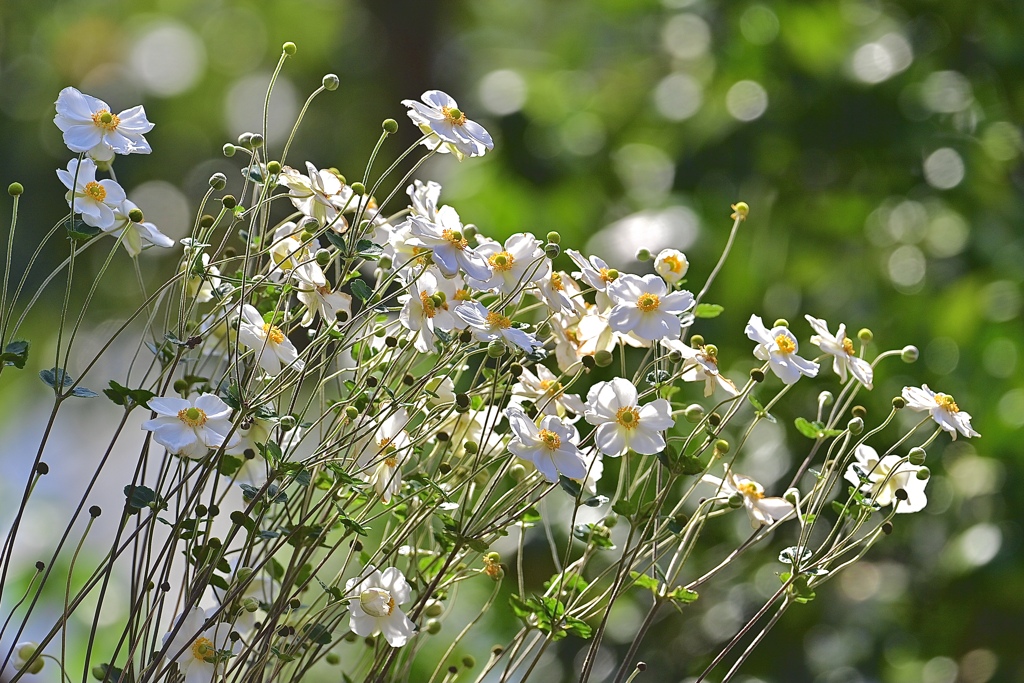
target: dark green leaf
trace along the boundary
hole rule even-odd
[[[4,365],[13,366],[19,369],[23,369],[27,361],[30,344],[27,340],[15,340],[10,342],[5,346],[4,351],[0,356],[0,360]]]
[[[352,280],[350,283],[351,288],[354,295],[363,301],[368,301],[372,295],[372,291],[365,281],[357,278]]]

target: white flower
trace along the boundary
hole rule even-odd
[[[658,255],[655,260],[654,266],[655,270],[667,283],[672,284],[676,283],[684,277],[688,269],[689,264],[684,254],[678,250],[672,249],[663,249]]]
[[[485,258],[490,266],[490,277],[485,280],[470,278],[468,284],[479,290],[495,290],[504,295],[508,295],[545,275],[546,258],[541,248],[541,241],[528,233],[518,233],[509,237],[504,245],[492,240],[486,240],[476,249],[476,253]]]
[[[589,285],[599,291],[604,291],[613,279],[608,273],[613,270],[604,260],[595,255],[584,257],[578,250],[567,249],[566,253],[569,257],[581,270],[573,273],[574,277],[582,278]]]
[[[286,165],[278,176],[279,185],[287,187],[292,205],[304,215],[315,219],[322,226],[329,225],[339,232],[348,226],[344,219],[337,220],[340,212],[354,196],[350,188],[342,183],[337,174],[330,170],[319,170],[311,163],[306,161],[308,176]]]
[[[239,332],[239,341],[247,347],[254,350],[257,356],[257,364],[270,375],[276,376],[285,368],[290,367],[300,372],[304,367],[304,361],[298,358],[297,350],[281,328],[265,322],[257,310],[249,304],[243,304]]]
[[[601,382],[591,387],[587,399],[587,409],[584,416],[588,423],[597,426],[594,437],[596,445],[603,454],[610,456],[620,456],[630,449],[645,455],[653,455],[663,450],[667,446],[662,432],[674,426],[670,403],[665,399],[659,399],[640,407],[636,387],[626,379],[616,378],[608,382]]]
[[[131,219],[129,214],[134,210],[138,209],[138,206],[126,198],[114,211],[114,225],[105,231],[118,238],[123,235],[122,244],[131,257],[136,257],[145,249],[151,246],[158,246],[166,248],[174,246],[174,240],[161,233],[153,223],[144,221],[136,222]]]
[[[517,382],[512,388],[510,402],[518,405],[525,401],[531,401],[543,415],[552,415],[565,418],[567,411],[581,417],[587,408],[578,395],[565,393],[563,385],[558,380],[557,376],[546,367],[539,364],[535,366],[536,374],[527,368],[523,368]]]
[[[823,351],[833,357],[833,369],[839,378],[841,382],[846,382],[848,370],[856,379],[868,389],[872,389],[873,375],[873,370],[870,364],[863,359],[856,356],[852,340],[847,337],[845,324],[840,324],[834,337],[829,331],[826,321],[805,314],[806,319],[817,334],[811,336],[810,342],[818,346]]]
[[[711,396],[717,385],[731,395],[736,396],[739,392],[734,383],[720,374],[718,362],[717,348],[712,345],[706,345],[695,348],[679,339],[662,340],[663,345],[671,350],[679,352],[683,357],[680,379],[687,382],[696,382],[701,381],[705,382],[704,396]]]
[[[754,529],[781,521],[794,512],[796,506],[780,497],[765,497],[763,487],[756,481],[746,476],[734,473],[727,467],[724,480],[707,474],[703,476],[701,480],[720,488],[722,496],[731,497],[737,494],[742,496],[744,506]]]
[[[560,474],[572,479],[583,480],[587,475],[587,466],[578,447],[579,436],[575,427],[562,421],[558,417],[549,415],[542,419],[539,427],[517,406],[509,406],[506,413],[515,436],[508,445],[508,450],[517,456],[532,463],[548,482],[557,482]]]
[[[364,568],[368,575],[347,580],[346,587],[350,612],[350,628],[356,635],[366,637],[382,633],[391,647],[400,647],[406,644],[409,638],[415,634],[417,628],[398,606],[407,602],[411,597],[411,589],[401,571],[393,567],[387,569],[382,573],[371,564]]]
[[[267,482],[270,468],[268,463],[261,453],[260,446],[265,446],[272,439],[276,441],[286,455],[302,438],[304,429],[297,425],[288,430],[280,430],[275,434],[279,424],[277,420],[264,417],[253,417],[250,426],[246,429],[240,429],[241,440],[232,447],[225,450],[227,454],[240,458],[242,462],[238,470],[233,475],[233,481],[259,487]]]
[[[544,302],[552,312],[570,314],[585,314],[586,306],[577,283],[566,273],[562,271],[553,271],[548,264],[541,277],[535,280],[536,293]]]
[[[355,463],[360,470],[359,476],[372,485],[384,503],[389,503],[392,497],[400,491],[402,481],[401,464],[406,458],[411,441],[404,428],[410,419],[405,409],[400,409],[383,421],[371,439],[363,443],[361,451]]]
[[[583,488],[592,495],[597,495],[597,485],[603,475],[604,466],[602,454],[597,450],[593,448],[589,448],[583,454],[584,464],[587,469],[587,476],[583,483]]]
[[[410,286],[410,294],[399,296],[399,302],[404,304],[399,316],[401,324],[414,333],[414,348],[422,353],[434,352],[435,330],[451,331],[455,324],[455,319],[449,311],[447,296],[439,290],[437,278],[429,271],[423,273]]]
[[[797,355],[798,345],[796,337],[784,326],[776,326],[769,331],[759,316],[751,315],[745,330],[746,335],[758,344],[754,351],[755,357],[763,361],[768,361],[772,371],[786,384],[794,384],[802,374],[812,378],[817,375],[819,368],[817,363],[805,359]]]
[[[186,282],[189,295],[195,298],[197,303],[206,303],[212,299],[215,291],[219,289],[221,285],[220,272],[218,268],[210,265],[210,257],[208,253],[203,252],[197,261],[193,260],[194,248],[186,247],[187,257],[182,263],[182,269],[192,268]]]
[[[429,181],[425,184],[417,179],[407,189],[407,193],[410,197],[413,213],[423,217],[432,222],[436,221],[437,208],[442,187],[437,182]]]
[[[351,318],[352,302],[351,295],[341,292],[332,290],[329,282],[325,278],[323,284],[315,284],[304,282],[296,276],[299,282],[296,293],[298,300],[306,306],[306,310],[299,324],[304,327],[311,325],[318,312],[325,325],[330,326],[337,324],[339,320],[339,313],[345,313],[345,319]]]
[[[905,387],[901,393],[911,410],[929,412],[933,420],[944,430],[950,433],[955,441],[958,431],[966,437],[980,437],[979,433],[972,428],[970,414],[959,409],[953,397],[947,394],[933,392],[926,384],[919,388],[913,387]]]
[[[669,292],[664,280],[655,275],[638,276],[624,273],[608,286],[607,292],[614,305],[608,317],[609,324],[613,330],[622,334],[633,333],[642,339],[653,341],[665,338],[679,338],[681,331],[681,322],[678,316],[694,305],[694,297],[690,292],[684,291]]]
[[[917,473],[924,468],[910,463],[904,458],[894,454],[890,454],[880,458],[876,450],[868,445],[859,445],[855,452],[856,462],[850,465],[845,474],[845,479],[861,490],[865,495],[880,506],[894,505],[896,513],[910,513],[920,511],[927,503],[927,497],[924,491],[927,481],[918,478]],[[897,491],[901,489],[906,493],[906,500],[900,500]]]
[[[111,230],[115,224],[115,209],[119,209],[126,198],[125,192],[116,181],[109,179],[96,181],[96,164],[90,159],[83,159],[80,165],[77,159],[71,159],[66,170],[58,169],[56,174],[68,190],[66,199],[76,212],[80,213],[84,222],[89,225],[104,230]]]
[[[493,148],[493,141],[487,131],[477,123],[468,119],[458,107],[455,100],[442,91],[430,90],[422,94],[423,103],[413,100],[403,100],[402,104],[410,108],[407,115],[424,133],[433,135],[423,140],[423,144],[440,152],[453,152],[460,160],[465,156],[476,157]]]
[[[465,303],[457,308],[455,313],[465,321],[472,330],[474,336],[478,341],[485,342],[501,339],[518,347],[528,354],[532,354],[544,345],[536,337],[512,326],[512,320],[508,317],[504,316],[499,313],[490,311],[478,302],[474,301]]]
[[[433,261],[445,277],[454,277],[460,269],[473,279],[479,281],[488,281],[491,276],[491,269],[486,259],[468,246],[468,241],[462,234],[463,227],[457,212],[451,206],[445,206],[438,210],[436,223],[415,215],[409,218],[411,237],[404,243],[409,247],[421,247],[430,249],[433,253]]]
[[[229,624],[218,622],[203,630],[208,617],[205,611],[197,605],[187,613],[178,616],[175,622],[175,628],[164,636],[164,658],[176,663],[180,674],[184,676],[184,683],[210,683],[224,672],[225,664],[230,655],[229,637],[231,629]]]
[[[66,87],[60,93],[56,102],[56,115],[53,121],[63,133],[64,142],[73,152],[86,153],[104,162],[112,159],[111,151],[121,154],[141,153],[148,154],[152,150],[143,136],[155,126],[147,120],[145,110],[141,105],[113,114],[105,102],[85,94],[72,87]]]
[[[153,439],[167,449],[170,453],[193,459],[203,458],[209,449],[231,448],[241,440],[239,434],[227,435],[232,431],[231,408],[215,394],[206,393],[189,400],[175,397],[157,397],[149,399],[147,405],[158,416],[143,423],[141,429],[153,432]]]

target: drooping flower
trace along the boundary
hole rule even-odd
[[[487,260],[490,266],[490,277],[485,280],[469,279],[468,284],[479,290],[493,290],[507,296],[517,289],[521,289],[546,274],[547,260],[541,248],[541,242],[530,233],[518,233],[509,237],[504,245],[492,240],[485,240],[475,251]]]
[[[682,328],[679,316],[694,305],[694,296],[688,291],[669,292],[664,280],[656,275],[646,275],[642,277],[625,273],[609,285],[607,291],[614,305],[608,317],[609,324],[613,330],[622,334],[633,333],[643,340],[654,341],[666,338],[679,338]]]
[[[304,215],[314,219],[322,226],[331,225],[332,229],[341,232],[348,224],[343,220],[337,220],[340,212],[350,203],[354,196],[352,190],[344,184],[335,172],[325,169],[318,170],[313,164],[306,161],[307,174],[303,174],[294,168],[285,166],[278,177],[278,184],[288,188],[290,199],[294,207]]]
[[[970,414],[960,409],[953,397],[947,394],[934,392],[926,384],[919,388],[913,387],[905,387],[902,392],[902,396],[906,400],[908,408],[917,411],[926,411],[941,428],[950,433],[955,441],[958,431],[966,437],[979,437],[980,433],[972,428]]]
[[[432,222],[436,221],[436,216],[440,194],[442,188],[440,184],[434,181],[428,181],[424,183],[417,179],[407,189],[407,193],[410,197],[411,205],[414,214],[421,216]]]
[[[401,571],[393,567],[388,568],[381,572],[372,565],[367,565],[364,571],[364,576],[351,579],[346,582],[346,590],[350,612],[350,629],[357,635],[364,637],[373,636],[381,632],[391,647],[403,647],[416,632],[416,626],[399,607],[411,598],[411,589]]]
[[[139,207],[129,200],[125,199],[114,211],[114,224],[105,231],[117,238],[123,235],[122,244],[130,256],[134,258],[140,254],[142,250],[152,246],[157,246],[167,248],[174,246],[174,240],[160,232],[153,223],[144,221],[133,221],[130,214]]]
[[[494,148],[492,138],[482,126],[466,117],[465,113],[460,110],[455,100],[440,90],[430,90],[421,95],[422,103],[414,100],[403,100],[402,104],[410,108],[407,113],[410,119],[428,136],[422,143],[429,148],[445,153],[450,152],[455,154],[457,158],[482,156],[487,151]]]
[[[719,368],[717,347],[710,345],[705,345],[695,348],[679,339],[662,340],[663,345],[671,350],[679,352],[683,358],[681,369],[680,380],[688,382],[705,382],[704,395],[711,396],[716,386],[720,387],[731,395],[736,396],[739,392],[734,383],[720,374]]]
[[[811,343],[817,345],[823,351],[833,357],[833,369],[842,383],[846,382],[848,370],[856,379],[868,389],[872,389],[873,375],[873,370],[870,364],[863,359],[856,356],[853,342],[846,334],[845,324],[840,324],[834,337],[829,331],[826,321],[805,314],[807,320],[816,334],[810,338]]]
[[[578,250],[566,249],[566,255],[580,268],[580,272],[574,272],[573,276],[582,279],[597,291],[603,292],[614,279],[612,270],[604,260],[594,254],[588,258],[583,256]]]
[[[467,323],[478,341],[487,342],[501,339],[521,349],[528,354],[532,354],[544,345],[535,336],[513,326],[510,318],[499,313],[490,311],[477,301],[471,301],[458,307],[455,313]]]
[[[410,419],[405,409],[400,409],[383,421],[371,439],[363,443],[361,451],[356,460],[356,465],[359,469],[361,478],[371,484],[384,503],[389,503],[392,497],[400,491],[402,480],[401,465],[407,456],[411,441],[404,428]]]
[[[69,206],[82,215],[82,220],[89,225],[105,231],[113,228],[116,220],[114,211],[121,207],[126,198],[125,192],[117,182],[110,179],[96,180],[97,168],[95,162],[87,158],[79,162],[78,158],[70,160],[66,169],[57,169],[57,175],[68,190],[66,196]]]
[[[158,416],[146,421],[140,426],[143,430],[153,432],[153,439],[173,454],[192,459],[203,458],[210,449],[231,448],[239,443],[241,437],[237,432],[228,437],[232,430],[231,408],[215,394],[205,393],[188,400],[176,397],[157,397],[149,399],[147,404]]]
[[[463,234],[463,226],[457,212],[451,207],[446,205],[437,211],[437,221],[430,221],[417,215],[409,218],[411,237],[404,242],[407,247],[419,247],[431,249],[433,261],[445,277],[454,277],[461,270],[472,279],[479,281],[488,281],[491,276],[491,268],[486,259],[469,246],[468,241]]]
[[[616,378],[610,381],[595,384],[588,393],[584,417],[588,423],[596,426],[595,443],[603,454],[610,456],[620,456],[630,449],[645,455],[653,455],[665,449],[666,443],[662,432],[674,426],[670,403],[665,399],[658,399],[640,407],[636,387],[626,379]]]
[[[300,372],[304,367],[304,361],[298,358],[298,352],[281,328],[270,323],[266,323],[256,308],[249,304],[243,304],[238,338],[243,345],[255,351],[257,364],[270,375],[277,376],[283,369],[290,368]]]
[[[552,415],[564,418],[569,411],[578,416],[582,416],[586,409],[585,405],[578,395],[565,393],[562,383],[558,381],[558,377],[545,366],[538,364],[535,368],[536,374],[527,368],[523,368],[517,382],[512,386],[510,403],[520,404],[524,401],[531,401],[543,415]]]
[[[112,113],[109,106],[101,100],[83,93],[72,87],[66,87],[60,93],[56,102],[56,115],[53,121],[63,133],[63,139],[68,148],[76,153],[86,153],[102,162],[111,160],[114,153],[127,155],[133,153],[148,154],[152,150],[143,135],[153,129],[154,125],[147,120],[143,106],[139,105],[116,114]]]
[[[763,486],[751,478],[738,474],[727,468],[723,479],[710,475],[704,475],[701,480],[719,488],[722,495],[729,497],[738,494],[742,496],[743,503],[753,528],[757,529],[763,526],[770,525],[783,520],[794,512],[796,506],[780,497],[765,497]]]
[[[895,454],[890,454],[880,458],[876,450],[868,445],[861,445],[856,448],[855,455],[856,462],[851,463],[844,475],[846,479],[881,507],[894,505],[896,513],[912,513],[923,509],[927,503],[927,497],[925,493],[926,479],[919,479],[917,473],[924,468],[910,463],[904,458]],[[906,496],[905,500],[900,500],[899,490],[903,490]]]
[[[771,370],[786,384],[794,384],[802,375],[813,377],[817,375],[819,368],[818,364],[797,355],[798,341],[788,328],[780,325],[768,330],[759,316],[752,314],[745,329],[746,336],[757,343],[754,354],[759,360],[768,361]]]
[[[164,636],[164,656],[167,660],[176,664],[179,672],[184,678],[185,683],[210,683],[223,674],[226,663],[231,657],[230,637],[231,625],[218,621],[204,629],[204,625],[208,620],[208,614],[197,605],[188,612],[177,617],[174,628]]]
[[[676,283],[684,277],[688,269],[689,265],[685,255],[680,251],[673,249],[663,249],[658,255],[655,260],[654,266],[655,270],[667,283],[672,284]]]
[[[421,274],[410,286],[410,293],[398,297],[403,306],[399,316],[401,324],[415,334],[414,341],[414,348],[422,353],[434,352],[435,330],[447,332],[453,329],[455,322],[454,316],[450,313],[447,296],[439,287],[438,282],[433,273],[428,271]]]
[[[560,474],[572,479],[583,480],[587,475],[587,466],[578,447],[579,436],[575,427],[564,422],[556,416],[548,415],[542,418],[539,428],[519,407],[512,405],[505,410],[515,437],[508,443],[508,450],[517,456],[532,463],[548,482],[557,482]]]
[[[581,291],[576,281],[563,271],[553,271],[549,264],[541,277],[534,281],[535,293],[548,307],[552,312],[575,315],[583,315],[586,311],[586,304],[581,295]]]
[[[311,325],[318,313],[326,326],[336,325],[339,321],[339,315],[344,314],[345,319],[351,318],[352,308],[352,296],[343,292],[333,290],[325,278],[322,284],[313,284],[296,277],[297,283],[296,297],[307,307],[300,324],[303,328]]]

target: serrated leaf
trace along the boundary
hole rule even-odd
[[[361,279],[357,278],[350,281],[352,293],[362,301],[368,301],[372,295],[372,289]]]
[[[580,483],[568,478],[563,475],[559,475],[559,484],[562,489],[572,497],[577,498],[580,496],[582,489]]]
[[[802,417],[797,417],[794,422],[795,425],[799,432],[806,437],[812,439],[819,439],[820,429],[815,424]]]
[[[796,546],[790,546],[781,551],[778,557],[779,561],[790,565],[799,564],[803,564],[810,560],[813,554],[811,550],[806,548],[801,549]],[[799,556],[799,563],[796,561]]]
[[[660,584],[659,580],[651,576],[634,571],[630,571],[630,577],[633,582],[634,586],[650,590],[650,591],[657,594]]]
[[[346,250],[347,246],[343,237],[332,230],[329,230],[324,234],[329,243],[343,253]]]
[[[697,305],[693,312],[693,315],[698,318],[714,318],[719,316],[724,311],[724,307],[717,304],[702,303]]]
[[[684,587],[679,587],[667,594],[668,598],[680,604],[689,604],[696,601],[699,597],[698,593],[694,591],[685,589]]]
[[[0,361],[7,366],[13,366],[19,369],[23,369],[27,362],[30,343],[26,340],[13,340],[6,345],[2,354],[0,354]]]
[[[332,634],[330,630],[322,624],[316,623],[312,624],[307,624],[302,628],[304,638],[318,645],[329,645],[332,641]]]
[[[150,506],[157,501],[157,496],[154,490],[147,487],[139,485],[138,486],[128,485],[124,487],[123,491],[129,505],[133,510],[137,511]]]
[[[379,260],[383,253],[383,248],[370,240],[363,239],[358,241],[356,248],[359,256],[364,259],[369,260]]]
[[[39,375],[42,381],[59,393],[74,383],[74,379],[62,368],[53,367],[52,369],[39,371]],[[98,396],[99,394],[85,387],[79,386],[71,390],[71,395],[76,397],[89,398]]]

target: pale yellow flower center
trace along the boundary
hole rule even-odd
[[[842,343],[842,347],[845,353],[851,356],[855,354],[855,351],[853,343],[849,338],[844,338]]]
[[[495,312],[489,312],[486,318],[487,323],[492,327],[500,329],[509,329],[511,326],[511,320],[509,317],[503,316]]]
[[[460,250],[463,250],[468,247],[468,240],[465,239],[460,232],[450,230],[445,228],[442,232],[443,239],[447,240],[451,245]]]
[[[199,637],[194,642],[191,648],[192,656],[196,659],[202,661],[206,661],[206,659],[211,657],[215,654],[216,649],[212,641],[205,637]]]
[[[177,414],[178,419],[191,428],[198,427],[204,425],[208,420],[206,413],[201,409],[195,407],[191,407],[186,409],[180,410]]]
[[[104,109],[92,114],[92,119],[95,125],[107,131],[112,131],[116,130],[120,122],[119,117]]]
[[[649,293],[645,293],[638,297],[636,306],[644,313],[655,311],[660,307],[660,300],[657,295]]]
[[[539,436],[547,449],[552,450],[557,450],[561,445],[561,438],[555,433],[547,429],[543,429],[539,431]]]
[[[606,283],[612,282],[614,278],[610,277],[608,268],[601,268],[599,271],[599,275],[601,280]]]
[[[935,395],[934,399],[936,403],[947,412],[954,414],[960,412],[958,406],[952,396],[940,393]]]
[[[511,269],[514,263],[514,259],[513,255],[506,251],[502,251],[489,257],[489,262],[494,270],[501,272],[507,271]]]
[[[359,598],[360,606],[366,614],[378,618],[389,617],[395,609],[395,602],[389,592],[380,588],[368,588],[360,593]]]
[[[432,299],[427,293],[421,291],[420,294],[421,303],[424,315],[428,318],[433,318],[436,313],[436,309]]]
[[[551,286],[555,291],[564,291],[565,288],[560,273],[552,273],[550,280]]]
[[[466,121],[466,115],[457,108],[453,107],[442,106],[441,110],[449,123],[460,126],[464,125]]]
[[[456,291],[454,295],[454,299],[458,301],[472,301],[472,295],[470,290],[464,288]]]
[[[764,495],[763,491],[757,483],[752,481],[745,481],[738,484],[737,489],[742,495],[758,500],[762,499]]]
[[[384,464],[392,469],[397,466],[397,457],[395,454],[395,447],[391,445],[393,439],[387,438],[380,440],[378,445],[381,452],[388,454],[384,460]]]
[[[105,188],[98,182],[94,181],[87,183],[84,189],[84,194],[93,199],[100,202],[104,201],[107,193]]]
[[[793,340],[786,335],[781,334],[774,338],[779,352],[786,355],[794,353],[796,349],[796,346]]]
[[[680,273],[683,271],[684,263],[677,255],[669,255],[664,258],[663,262],[668,265],[672,273]]]
[[[638,425],[640,420],[639,410],[635,407],[623,407],[618,410],[616,414],[616,420],[619,425],[629,430],[635,429]]]
[[[561,383],[554,380],[541,380],[539,384],[540,387],[543,392],[554,397],[558,397],[562,394],[563,388]]]
[[[285,335],[279,327],[266,323],[263,327],[263,331],[266,338],[273,344],[279,344],[283,343],[285,339]]]

